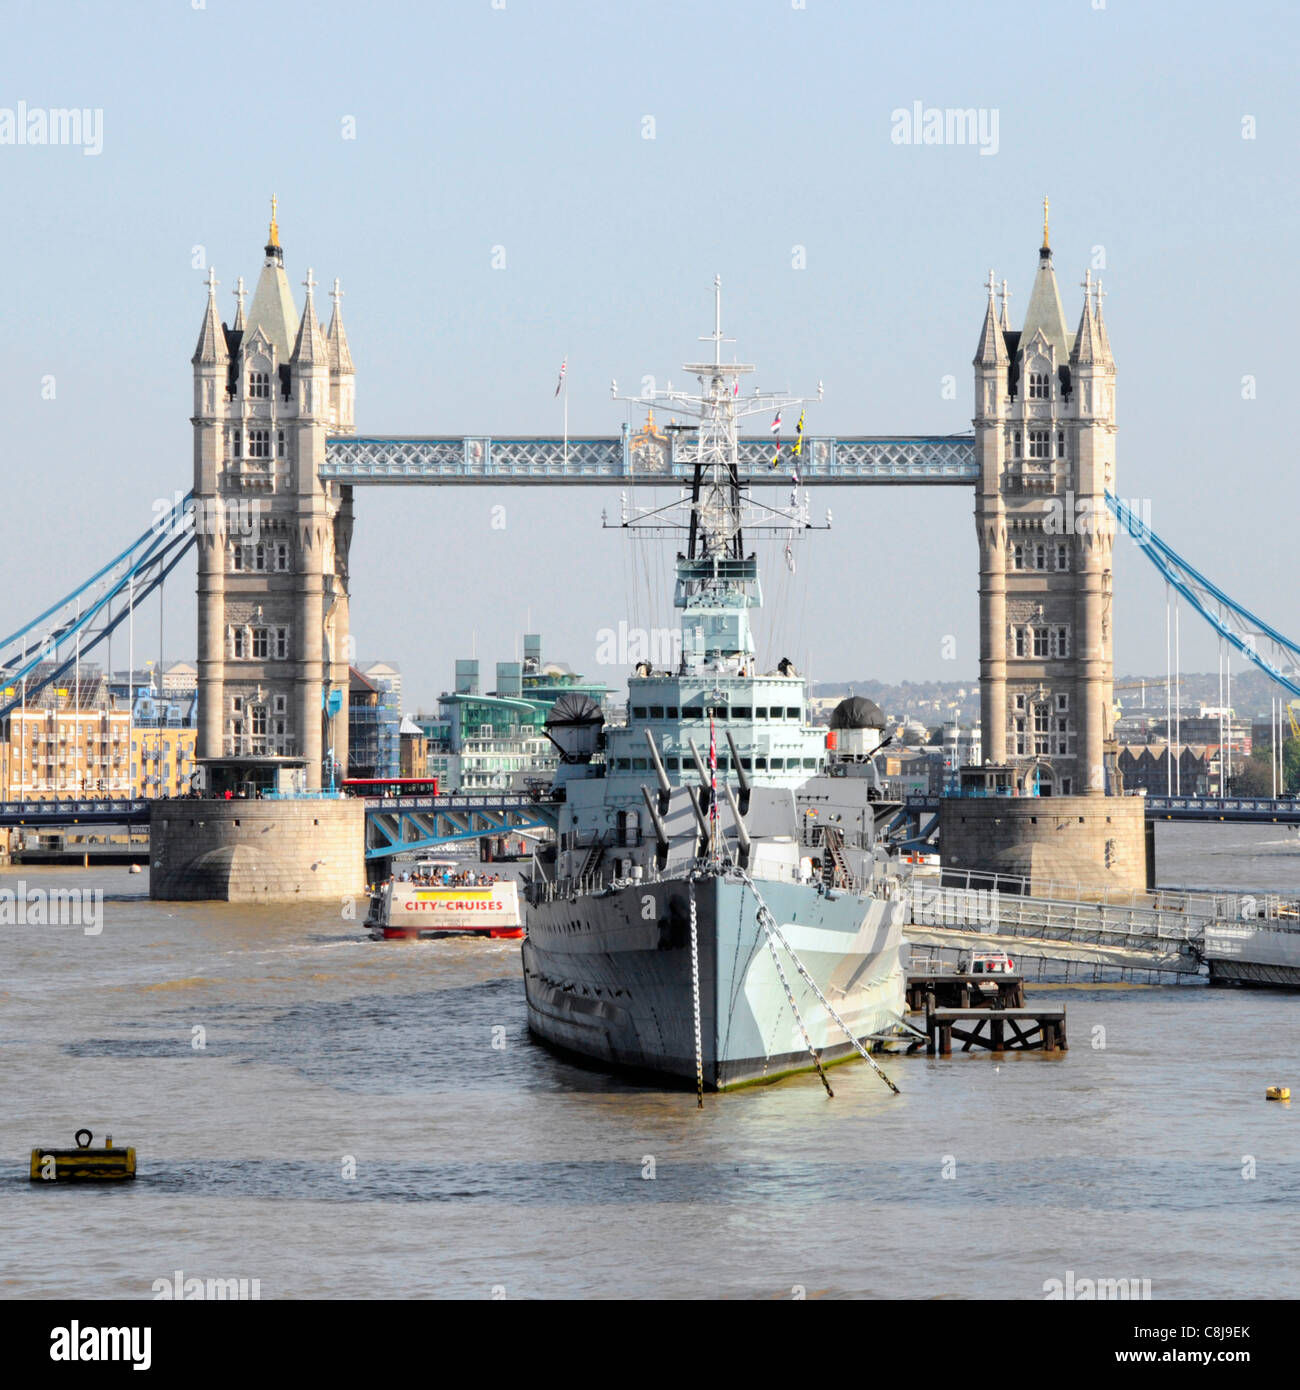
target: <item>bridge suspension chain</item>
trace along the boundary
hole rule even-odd
[[[73,591],[0,642],[0,686],[7,691],[0,699],[0,718],[67,673],[84,654],[108,639],[120,624],[132,616],[137,605],[159,588],[195,542],[192,514],[192,493],[187,495],[154,521],[150,529]],[[129,604],[114,615],[113,601],[128,594]],[[74,653],[60,659],[59,648],[74,644]],[[43,663],[49,668],[34,680],[29,679]]]
[[[1229,643],[1258,668],[1293,695],[1300,698],[1300,644],[1292,641],[1221,590],[1157,535],[1129,505],[1107,491],[1105,500],[1121,525],[1173,589],[1190,604]]]

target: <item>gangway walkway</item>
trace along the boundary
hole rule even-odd
[[[1075,961],[1099,966],[1177,974],[1199,974],[1207,957],[1207,936],[1218,938],[1227,929],[1266,924],[1278,931],[1300,934],[1300,904],[1279,896],[1158,890],[1148,893],[1106,894],[1077,885],[1041,885],[1032,897],[1025,890],[1024,880],[971,874],[955,884],[922,879],[913,884],[911,923],[904,930],[910,942],[931,947],[997,949],[1024,959]]]

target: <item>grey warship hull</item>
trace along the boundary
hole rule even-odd
[[[690,926],[693,897],[698,947],[701,1057],[706,1088],[723,1090],[812,1069],[813,1064],[768,946],[754,891],[739,874],[724,873],[695,880],[682,876],[635,882],[593,894],[546,898],[530,905],[523,961],[530,1033],[550,1046],[607,1065],[694,1084],[696,1073],[694,990]],[[902,900],[799,883],[760,880],[756,884],[791,948],[855,1037],[864,1040],[894,1025],[903,1008]],[[778,944],[777,955],[809,1036],[824,1062],[857,1051]]]

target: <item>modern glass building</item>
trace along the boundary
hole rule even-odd
[[[440,696],[438,716],[418,715],[415,720],[428,739],[428,771],[439,778],[441,787],[448,791],[518,790],[535,780],[549,783],[558,764],[558,755],[543,730],[550,707],[565,693],[585,693],[602,704],[609,692],[605,684],[589,682],[560,664],[542,662],[540,634],[525,635],[525,660],[496,663],[495,691],[482,693],[478,659],[457,659],[455,666],[455,689]]]

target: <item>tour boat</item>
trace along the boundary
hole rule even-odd
[[[433,860],[417,865],[417,878],[410,880],[391,879],[372,891],[366,925],[373,939],[431,939],[456,935],[475,935],[509,939],[523,938],[524,933],[519,908],[517,884],[513,881],[443,883],[443,876],[468,878],[461,862]]]

